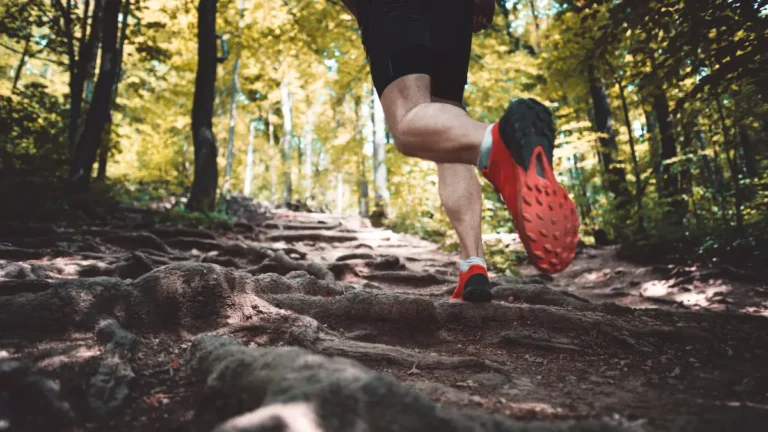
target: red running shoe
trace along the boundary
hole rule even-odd
[[[552,170],[555,128],[550,110],[535,99],[519,99],[510,103],[504,115],[492,128],[493,142],[488,167],[482,171],[485,178],[490,181],[507,206],[513,217],[515,226],[532,264],[543,273],[556,273],[564,270],[573,259],[578,238],[579,221],[575,206],[567,192],[556,180]]]
[[[490,302],[493,296],[490,289],[490,285],[486,268],[479,264],[472,264],[466,272],[459,271],[459,281],[457,286],[449,300],[462,300],[472,302]]]

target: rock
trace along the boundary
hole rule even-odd
[[[469,404],[471,396],[469,393],[436,382],[418,381],[406,383],[408,386],[417,391],[424,394],[433,400],[443,403],[449,403],[461,405]]]
[[[507,378],[499,374],[495,373],[484,373],[474,375],[469,378],[472,381],[490,390],[494,390],[498,389],[502,387],[508,382]]]

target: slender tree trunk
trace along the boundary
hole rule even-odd
[[[710,191],[711,200],[713,207],[718,208],[717,212],[721,217],[724,228],[730,228],[730,223],[727,216],[727,202],[724,194],[722,174],[716,159],[713,164],[712,159],[705,153],[707,146],[703,132],[700,128],[696,128],[693,135],[698,147],[698,149],[701,154],[702,168],[705,178],[705,183],[708,187]],[[716,157],[717,151],[713,142],[713,152]]]
[[[274,206],[277,202],[277,179],[276,160],[272,160],[269,164],[270,179],[271,193],[271,201]],[[275,150],[275,134],[274,125],[272,121],[270,121],[270,116],[272,112],[272,108],[271,105],[269,109],[268,122],[269,148],[270,154],[274,154]]]
[[[743,217],[741,209],[742,205],[742,192],[740,182],[740,170],[736,161],[731,156],[728,143],[731,139],[730,128],[727,123],[722,103],[719,97],[715,97],[715,100],[721,125],[721,129],[723,137],[723,148],[730,171],[734,189],[734,207],[736,219],[736,226],[739,231],[743,228]],[[736,144],[732,147],[736,148]]]
[[[283,204],[287,207],[291,202],[292,197],[291,166],[290,161],[291,157],[292,133],[292,97],[286,77],[281,84],[281,106],[283,118],[283,133],[281,146],[283,167]]]
[[[628,107],[623,84],[619,78],[617,77],[616,81],[618,86],[621,100],[625,124],[627,130],[635,179],[635,199],[638,222],[638,230],[643,233],[644,229],[644,223],[642,202],[644,194],[644,189],[642,185],[641,173],[635,148],[634,139],[631,122],[629,115]]]
[[[94,7],[94,17],[91,29],[94,35],[94,41],[92,45],[86,78],[85,89],[85,94],[84,98],[86,103],[90,104],[92,100],[94,86],[96,75],[97,60],[101,41],[102,27],[103,18],[102,17],[104,4],[104,0],[96,0]]]
[[[251,196],[251,187],[253,179],[253,172],[254,142],[256,130],[256,122],[254,118],[249,123],[249,137],[247,154],[246,161],[246,166],[244,178],[243,194],[246,196]]]
[[[370,99],[365,96],[369,94],[367,87],[364,85],[361,100],[354,99],[355,125],[355,139],[362,144],[358,155],[358,190],[359,194],[358,199],[359,213],[361,217],[370,217],[369,198],[369,185],[366,167],[367,163],[365,155],[365,149],[369,143],[374,146],[372,118]],[[375,158],[375,148],[374,150],[374,160]]]
[[[228,193],[230,188],[232,170],[233,158],[234,140],[235,136],[236,118],[237,98],[239,94],[239,73],[242,49],[238,48],[235,60],[231,86],[231,94],[229,122],[228,141],[226,162],[225,177],[223,189],[224,193]],[[244,0],[240,0],[238,28],[241,35],[244,23],[244,17],[245,9]]]
[[[337,214],[342,215],[343,213],[343,191],[344,187],[343,178],[343,174],[338,172],[337,177]]]
[[[536,0],[529,0],[529,4],[532,16],[534,26],[533,28],[534,46],[536,50],[536,54],[541,53],[540,32],[539,19],[538,14],[536,8]]]
[[[121,0],[106,0],[103,12],[103,44],[101,64],[99,76],[94,93],[93,100],[86,117],[85,128],[76,148],[73,162],[70,173],[70,180],[75,191],[83,192],[88,190],[93,167],[100,142],[109,115],[111,102],[111,92],[117,73],[117,43],[118,15],[120,8]]]
[[[110,109],[112,110],[115,106],[117,98],[119,84],[122,78],[123,72],[123,57],[125,42],[127,37],[128,17],[130,15],[131,5],[130,0],[124,0],[122,12],[121,11],[122,19],[119,42],[118,43],[118,60],[117,71],[115,81],[112,89]],[[112,134],[113,118],[114,113],[111,110],[104,135],[100,147],[97,174],[97,179],[103,181],[106,177],[106,173]]]
[[[377,93],[373,89],[373,99],[374,103],[373,116],[373,176],[375,191],[374,211],[379,212],[382,219],[387,218],[391,212],[390,205],[390,195],[388,189],[386,154],[385,120],[383,108]]]
[[[309,97],[307,97],[307,103],[308,109],[305,127],[302,133],[302,143],[304,151],[304,197],[305,201],[308,201],[312,195],[313,187],[313,146],[315,138],[314,134],[315,112],[317,108],[317,99],[314,103],[310,104]]]
[[[618,148],[612,126],[612,120],[609,100],[601,79],[596,74],[594,67],[589,65],[590,91],[594,107],[594,118],[596,130],[605,135],[599,139],[600,145],[600,157],[607,179],[608,188],[616,199],[615,208],[622,214],[631,202],[630,192],[626,180],[626,175],[623,168],[617,164]],[[627,214],[621,217],[626,218]]]
[[[651,158],[652,168],[656,183],[656,190],[660,198],[663,182],[661,164],[661,149],[657,135],[658,128],[658,124],[656,120],[656,116],[652,109],[649,111],[644,111],[646,123],[646,132],[648,136]]]
[[[68,138],[74,158],[77,151],[78,141],[80,130],[80,121],[82,112],[83,92],[87,75],[87,69],[92,61],[91,56],[94,51],[93,47],[96,42],[97,31],[99,27],[98,20],[107,19],[101,14],[93,14],[90,34],[88,36],[88,27],[87,23],[90,6],[90,0],[85,1],[84,13],[81,25],[81,34],[79,40],[79,48],[76,56],[74,44],[74,30],[72,14],[72,2],[68,0],[64,19],[67,36],[67,44],[69,63],[70,80],[69,84],[70,94],[70,116],[68,128]],[[96,0],[104,5],[105,0]]]
[[[30,49],[31,41],[31,33],[28,33],[25,39],[25,42],[21,57],[17,66],[15,69],[14,74],[11,91],[12,94],[16,89],[18,85],[24,67],[28,58]]]
[[[747,128],[744,124],[740,124],[739,129],[740,142],[744,158],[744,166],[747,178],[757,178],[759,175],[759,171],[757,161],[757,153],[754,142]]]
[[[217,59],[216,16],[217,0],[200,0],[198,7],[198,59],[192,115],[192,129],[195,151],[195,172],[190,196],[187,205],[188,209],[195,211],[214,211],[216,207],[216,199],[218,176],[216,139],[212,129],[212,121],[214,105]]]

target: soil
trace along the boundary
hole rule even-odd
[[[284,211],[245,205],[235,227],[204,230],[156,225],[150,211],[127,208],[108,223],[41,225],[23,222],[2,223],[0,243],[0,431],[66,430],[77,431],[244,431],[513,430],[768,431],[768,283],[732,269],[637,265],[619,260],[613,247],[581,249],[568,270],[551,278],[523,265],[520,278],[492,275],[495,299],[490,305],[447,301],[456,283],[456,256],[420,238],[371,227],[366,219]]]

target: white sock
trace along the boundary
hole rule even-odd
[[[470,266],[473,265],[478,264],[487,269],[486,261],[482,258],[478,257],[471,257],[467,259],[460,261],[459,266],[460,271],[464,272],[468,271]]]
[[[478,168],[482,170],[487,169],[491,153],[492,146],[493,140],[492,131],[493,125],[490,125],[486,130],[483,139],[481,143],[480,151],[477,163]]]

